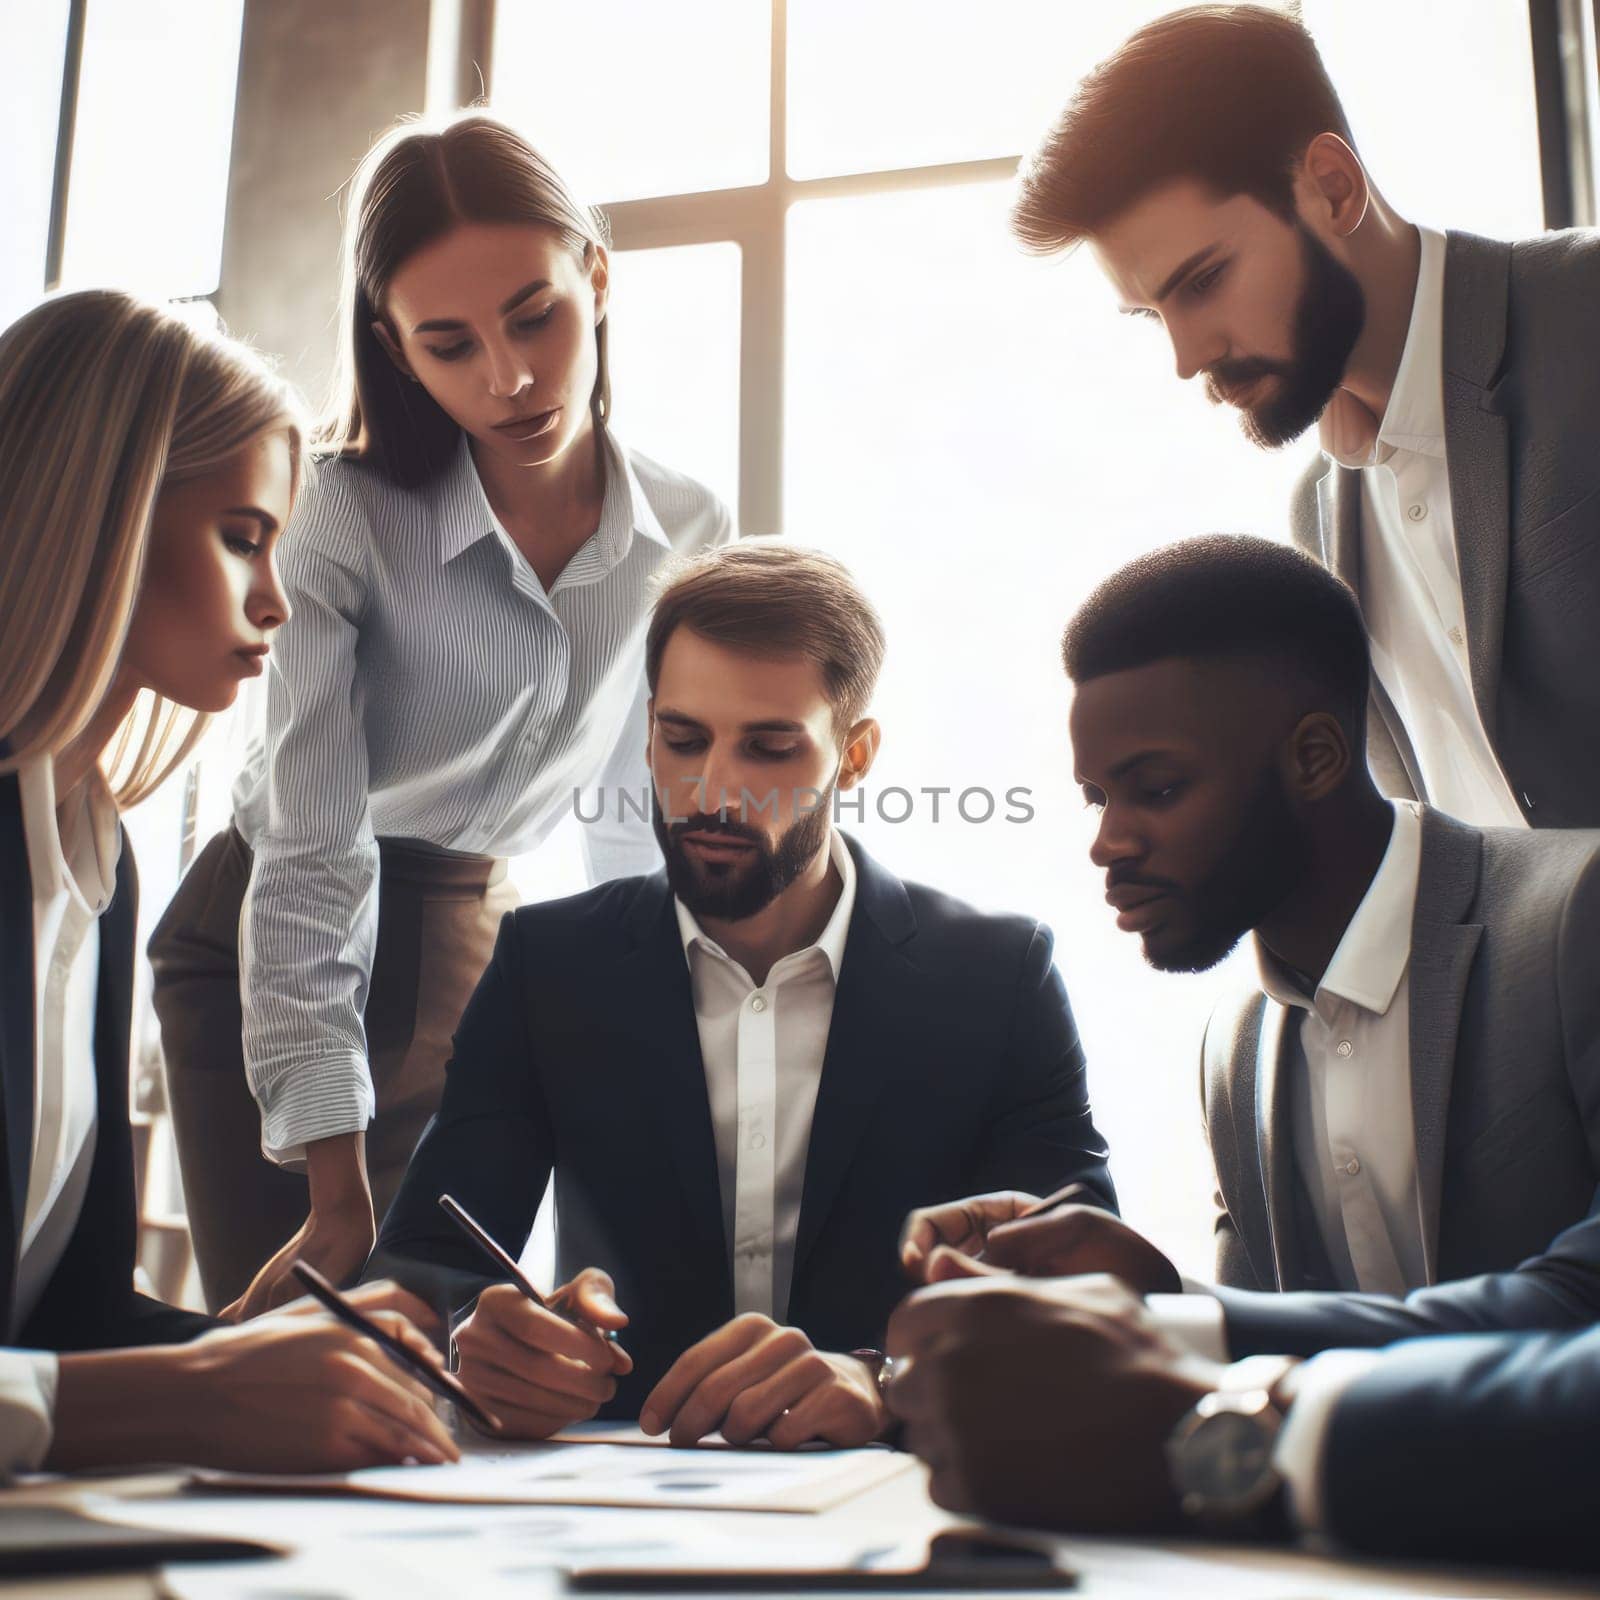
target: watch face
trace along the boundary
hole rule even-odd
[[[1175,1474],[1181,1497],[1193,1496],[1209,1508],[1224,1509],[1252,1502],[1272,1478],[1273,1432],[1251,1415],[1230,1411],[1222,1411],[1200,1420],[1176,1453]]]

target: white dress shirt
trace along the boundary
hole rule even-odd
[[[235,820],[256,857],[239,935],[244,1051],[250,1085],[263,1111],[263,1152],[280,1162],[300,1159],[306,1142],[366,1127],[374,1104],[362,1018],[377,936],[379,835],[409,838],[458,852],[502,856],[532,851],[572,808],[581,787],[601,782],[610,825],[581,828],[595,878],[659,867],[652,829],[638,815],[646,788],[643,652],[652,581],[673,552],[690,553],[730,537],[729,513],[705,487],[625,450],[606,433],[604,499],[598,530],[573,556],[549,591],[494,518],[465,440],[440,480],[410,491],[353,462],[328,461],[302,489],[279,551],[293,616],[272,653],[266,733],[235,788]],[[633,805],[618,823],[618,788],[630,789]]]
[[[1427,1283],[1411,1091],[1409,1019],[1409,967],[1412,923],[1421,861],[1421,811],[1413,802],[1393,802],[1394,826],[1383,860],[1312,997],[1257,939],[1255,943],[1261,987],[1271,999],[1290,1010],[1279,1071],[1287,1075],[1293,1156],[1339,1288],[1398,1296]]]
[[[1323,415],[1321,447],[1339,465],[1361,469],[1361,555],[1360,600],[1370,636],[1373,669],[1408,733],[1428,803],[1479,826],[1527,826],[1488,738],[1472,692],[1466,625],[1447,469],[1442,370],[1445,237],[1422,227],[1420,268],[1406,340],[1387,408],[1380,424],[1343,390]]]
[[[842,883],[836,906],[815,943],[778,960],[761,986],[703,930],[680,900],[675,907],[688,965],[715,1139],[726,1236],[729,1242],[735,1313],[757,1312],[785,1322],[789,1303],[795,1244],[813,1116],[856,891],[856,868],[838,830],[831,833],[830,860]]]
[[[5,1335],[13,1340],[34,1311],[76,1228],[93,1163],[97,1112],[97,1090],[93,1046],[99,967],[98,918],[113,897],[120,851],[120,822],[114,801],[98,771],[77,788],[58,817],[52,761],[27,762],[17,773],[32,889],[35,971],[33,1142],[11,1324]],[[37,1467],[51,1441],[57,1367],[55,1355],[10,1349],[0,1352],[0,1474]]]

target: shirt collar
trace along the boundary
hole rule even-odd
[[[801,951],[792,952],[781,960],[813,950],[820,950],[828,961],[836,983],[840,973],[856,896],[857,874],[853,859],[840,831],[836,828],[830,831],[829,859],[841,877],[841,891],[829,920],[815,942]],[[709,953],[726,961],[733,961],[717,942],[706,935],[689,909],[675,895],[674,904],[681,940],[687,960],[696,943]]]
[[[1262,991],[1278,1003],[1323,1012],[1326,997],[1340,998],[1377,1015],[1386,1014],[1408,966],[1421,860],[1421,809],[1413,802],[1393,801],[1394,822],[1388,847],[1367,892],[1350,921],[1314,995],[1309,999],[1288,969],[1255,937],[1254,943]]]
[[[628,554],[634,532],[669,551],[670,543],[655,512],[643,492],[627,451],[607,428],[602,430],[606,480],[600,522],[596,535],[583,549],[594,551],[586,565],[594,570],[579,574],[594,578],[610,570]],[[472,457],[468,435],[462,431],[455,456],[441,481],[438,511],[440,564],[446,564],[485,536],[495,535],[510,548],[515,548],[490,505]],[[578,567],[580,557],[575,557],[568,570]]]
[[[23,763],[17,773],[33,896],[36,904],[66,892],[91,915],[101,915],[114,896],[122,846],[120,815],[105,778],[98,768],[93,768],[69,798],[65,814],[58,813],[52,758],[43,757]]]
[[[1420,252],[1418,276],[1406,339],[1388,403],[1381,423],[1350,393],[1340,388],[1324,412],[1318,431],[1323,452],[1340,465],[1357,468],[1383,463],[1399,450],[1445,459],[1442,370],[1443,298],[1446,243],[1443,233],[1419,226]]]

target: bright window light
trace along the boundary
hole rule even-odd
[[[0,328],[7,325],[39,298],[44,282],[69,6],[66,0],[42,0],[38,3],[7,5],[0,14],[0,99],[7,108],[7,149],[0,167],[0,214],[5,217],[6,247],[0,254]]]
[[[1287,501],[1308,449],[1264,456],[1243,439],[1232,413],[1208,406],[1197,386],[1177,383],[1162,330],[1121,316],[1087,255],[1052,264],[1024,258],[1007,235],[1005,184],[806,203],[793,209],[790,229],[785,531],[796,541],[826,548],[848,563],[885,618],[889,652],[875,707],[885,736],[865,821],[843,820],[892,869],[988,906],[1043,918],[1057,933],[1057,956],[1088,1051],[1092,1099],[1129,1217],[1169,1247],[1186,1271],[1210,1273],[1210,1184],[1197,1096],[1199,1040],[1220,979],[1158,975],[1144,968],[1136,939],[1118,932],[1087,851],[1094,824],[1073,784],[1058,637],[1070,613],[1099,578],[1139,552],[1187,535],[1222,530],[1285,537]],[[1007,822],[1011,789],[1028,789],[1031,822]],[[936,822],[923,788],[946,788]],[[993,794],[994,818],[967,822],[957,808],[979,817]]]
[[[609,348],[618,437],[658,462],[701,480],[732,507],[738,500],[740,251],[736,244],[720,243],[612,253]]]
[[[798,0],[788,6],[788,171],[801,178],[1017,155],[1033,146],[1065,102],[1076,80],[1138,25],[1170,7],[1161,0],[1109,0],[1097,6],[1053,0],[988,0],[979,8],[964,0]]]
[[[1305,0],[1304,17],[1345,107],[1360,155],[1384,196],[1411,220],[1504,239],[1538,234],[1544,224],[1528,6],[1486,0]]]
[[[549,157],[583,199],[595,203],[762,183],[769,170],[770,6],[761,0],[550,0],[537,4],[522,0],[496,9],[493,97],[496,108]]]
[[[106,284],[171,298],[211,294],[218,286],[244,0],[114,0],[88,6],[68,206],[63,282],[67,287]]]

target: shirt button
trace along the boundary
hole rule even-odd
[[[1420,522],[1428,516],[1428,509],[1425,503],[1417,502],[1407,507],[1407,517],[1414,522]]]
[[[1344,1169],[1346,1173],[1352,1176],[1359,1174],[1361,1168],[1361,1164],[1358,1158],[1352,1157],[1346,1164]]]
[[[1458,647],[1462,646],[1463,642],[1463,637],[1461,629],[1457,626],[1452,626],[1448,631],[1447,636],[1452,643]]]
[[[748,1144],[750,1149],[756,1151],[762,1150],[766,1144],[765,1136],[759,1133],[751,1134]]]
[[[759,993],[751,999],[751,1006],[752,1010],[758,1013],[763,1012],[766,1008],[766,1001]]]
[[[1350,1040],[1346,1039],[1338,1041],[1336,1048],[1336,1052],[1339,1057],[1348,1059],[1353,1053],[1353,1046]]]

